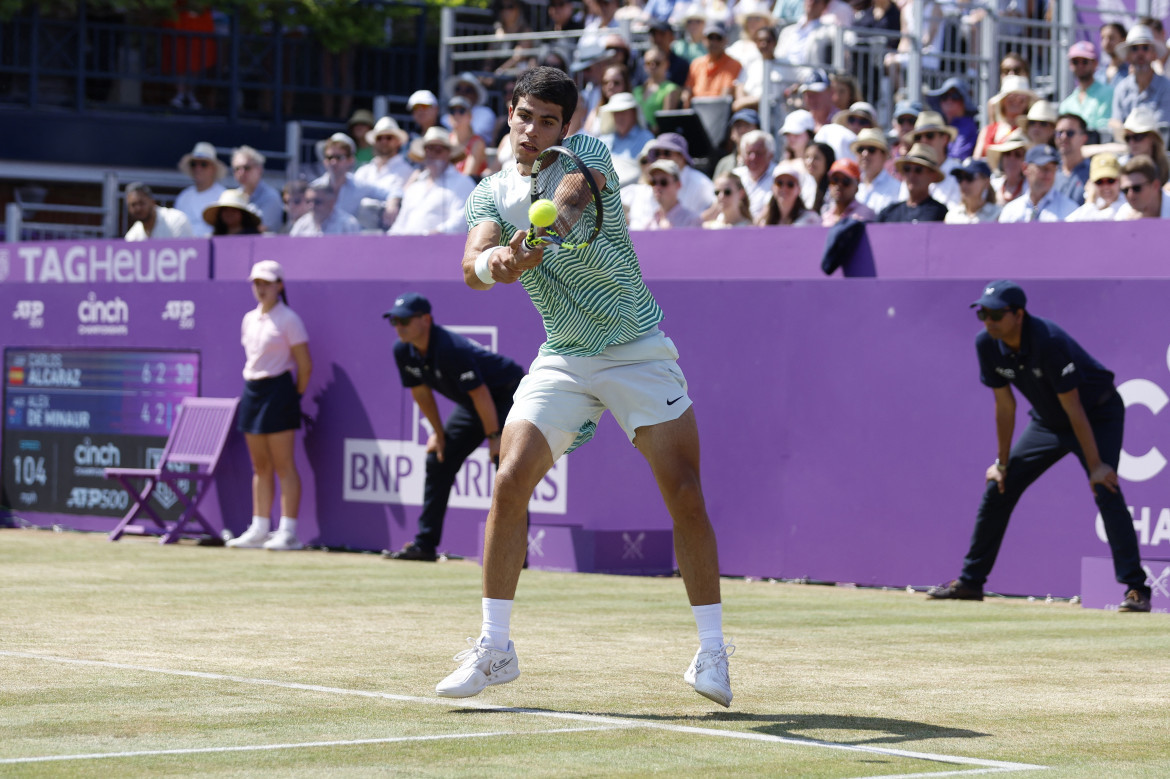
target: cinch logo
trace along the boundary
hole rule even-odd
[[[77,311],[79,323],[78,333],[82,335],[128,335],[129,305],[117,295],[112,301],[98,301],[95,292],[90,292],[86,299],[79,303]]]
[[[94,445],[88,436],[74,448],[74,460],[76,465],[83,466],[119,467],[121,463],[120,449],[112,443],[101,446]]]
[[[195,324],[194,316],[195,312],[195,305],[194,301],[188,300],[171,300],[166,302],[162,316],[163,321],[175,321],[179,323],[180,329],[193,329]]]
[[[45,309],[44,301],[36,300],[22,300],[17,302],[13,314],[13,319],[26,321],[31,329],[38,329],[43,328],[44,324],[43,316]]]

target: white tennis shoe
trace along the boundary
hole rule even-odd
[[[257,525],[251,525],[243,534],[226,542],[226,546],[236,548],[261,548],[268,539],[270,535],[267,530],[261,530]]]
[[[262,545],[264,549],[272,551],[291,551],[303,549],[303,546],[294,533],[288,530],[277,529]]]
[[[506,650],[499,650],[481,644],[470,637],[466,639],[472,647],[455,655],[454,659],[461,662],[459,668],[444,679],[436,687],[436,694],[442,697],[463,698],[474,696],[490,685],[502,684],[515,680],[520,674],[517,656],[515,652],[513,642],[509,642]]]
[[[735,645],[726,642],[719,649],[705,652],[700,649],[684,674],[684,680],[693,686],[697,693],[725,707],[729,707],[733,697],[730,683],[728,658],[735,652]]]

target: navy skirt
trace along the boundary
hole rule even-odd
[[[239,409],[238,431],[250,434],[268,434],[298,429],[301,425],[300,399],[291,373],[287,372],[272,378],[246,381]]]

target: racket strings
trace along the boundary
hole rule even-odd
[[[585,176],[570,159],[559,156],[546,162],[537,173],[538,178],[537,187],[541,197],[551,200],[557,208],[557,220],[546,230],[557,235],[567,246],[587,242],[592,234],[597,218],[597,203]]]

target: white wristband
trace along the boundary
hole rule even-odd
[[[496,283],[491,274],[490,263],[491,257],[494,252],[504,247],[496,246],[483,251],[477,258],[475,265],[475,272],[477,277],[484,283],[490,285]]]

